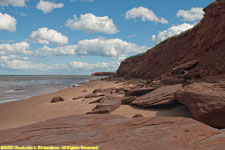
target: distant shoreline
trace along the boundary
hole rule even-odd
[[[56,91],[64,90],[64,89],[76,86],[82,86],[82,83],[88,82],[92,80],[102,79],[101,78],[103,77],[95,77],[88,75],[71,75],[67,76],[63,75],[8,75],[0,75],[0,83],[5,81],[6,85],[8,80],[9,80],[10,81],[11,82],[7,84],[11,84],[12,88],[11,90],[10,88],[4,91],[4,85],[0,86],[1,92],[0,90],[0,95],[3,94],[1,101],[0,99],[0,104],[17,101],[31,98],[35,96],[40,96],[48,94],[58,92]],[[78,79],[78,81],[72,82],[68,84],[69,83],[65,83],[65,86],[62,85],[64,84],[63,82],[61,87],[54,87],[54,85],[53,84],[50,90],[48,87],[46,87],[47,91],[43,91],[39,93],[35,93],[29,92],[29,95],[24,95],[23,92],[26,92],[24,89],[27,86],[21,87],[17,87],[20,88],[24,90],[16,91],[18,90],[14,89],[13,88],[17,88],[16,87],[17,85],[14,86],[14,81],[14,79],[16,83],[18,81],[15,79],[14,78],[24,78],[25,76],[24,82],[27,81],[31,82],[29,81],[30,80],[25,78],[27,77],[31,77],[29,78],[38,77],[46,77],[48,81],[48,77],[77,77]],[[7,96],[4,100],[4,96],[5,94],[9,94],[10,95],[11,93],[15,95],[18,95],[18,97],[7,98]],[[38,80],[40,79],[32,79],[32,81]],[[47,85],[51,86],[51,82]],[[12,79],[10,79],[8,78],[13,77]],[[50,81],[51,79],[51,78],[49,79]],[[12,92],[7,92],[10,91]],[[80,76],[80,80],[79,78]],[[20,82],[22,82],[21,80]],[[36,86],[35,84],[34,86]],[[23,95],[25,96],[22,96]]]

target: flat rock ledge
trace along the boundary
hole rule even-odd
[[[170,104],[174,102],[176,100],[174,95],[178,90],[182,89],[182,85],[180,84],[175,84],[177,85],[163,86],[155,90],[140,97],[139,97],[135,100],[131,102],[131,105],[133,105],[141,107],[147,107],[161,105]]]
[[[190,110],[192,114],[195,119],[211,126],[219,128],[225,128],[225,82],[213,83],[208,83],[200,82],[198,83],[194,83],[185,87],[181,90],[176,93],[176,99],[181,103],[187,106]]]
[[[45,146],[63,146],[68,145],[75,146],[79,146],[83,145],[88,146],[99,146],[99,150],[113,150],[117,149],[124,150],[141,150],[145,149],[152,150],[173,150],[177,149],[188,150],[210,150],[214,149],[219,150],[224,150],[225,144],[225,136],[224,131],[212,128],[204,124],[191,119],[175,117],[177,118],[169,117],[157,117],[153,118],[149,117],[133,118],[125,118],[108,114],[104,114],[98,115],[95,114],[91,115],[76,115],[53,119],[30,125],[18,128],[5,130],[0,130],[0,145],[15,145],[22,146],[27,145],[32,146],[36,145]]]

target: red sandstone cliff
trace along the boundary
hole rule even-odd
[[[93,75],[91,76],[113,76],[117,74],[114,72],[95,72],[91,74]]]
[[[122,62],[116,73],[120,76],[134,77],[145,78],[158,78],[169,75],[174,69],[187,65],[185,64],[191,61],[198,62],[192,66],[186,68],[191,74],[196,73],[202,76],[215,75],[221,75],[225,73],[225,0],[217,0],[208,6],[204,9],[205,13],[204,17],[199,24],[192,29],[181,34],[168,39],[162,42],[146,52],[146,53],[131,57]]]

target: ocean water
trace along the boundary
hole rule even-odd
[[[12,75],[0,75],[0,103],[3,103],[22,99],[45,94],[57,91],[58,90],[66,88],[73,86],[79,86],[80,81],[81,82],[85,82],[90,80],[99,79],[103,77],[83,76],[78,75],[72,76],[28,76],[18,75],[20,76]]]

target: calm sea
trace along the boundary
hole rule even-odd
[[[57,91],[58,90],[70,87],[74,85],[79,86],[79,83],[91,80],[102,78],[103,77],[83,76],[78,75],[76,76],[28,76],[18,75],[20,76],[12,75],[0,75],[0,103],[1,103],[18,100],[30,97],[35,96],[41,95]]]

